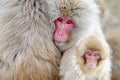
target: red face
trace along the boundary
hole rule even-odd
[[[100,56],[100,52],[98,51],[91,50],[87,50],[84,55],[86,62],[86,66],[89,68],[93,68],[91,69],[96,68],[97,64],[101,57]]]
[[[66,42],[70,36],[70,32],[74,29],[75,25],[74,21],[72,19],[64,18],[66,17],[61,17],[57,19],[54,21],[55,26],[54,37],[54,39],[55,41],[61,43],[62,42]]]

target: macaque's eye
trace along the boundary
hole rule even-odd
[[[68,20],[67,23],[68,24],[72,24],[72,20]]]
[[[91,56],[91,53],[89,52],[86,53],[88,54],[86,55]]]
[[[99,53],[95,53],[94,55],[95,57],[99,57]]]
[[[91,55],[90,51],[86,51],[86,55],[88,56],[92,56]]]
[[[62,18],[58,18],[58,21],[61,22],[62,22]]]

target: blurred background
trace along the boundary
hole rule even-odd
[[[108,11],[108,12],[107,16],[106,14],[107,18],[104,24],[102,25],[104,25],[103,30],[107,38],[107,40],[109,43],[113,53],[112,55],[112,59],[113,63],[111,64],[113,64],[112,69],[112,80],[120,80],[120,0],[105,0],[106,4],[108,8],[107,7]]]
[[[106,27],[102,29],[105,29],[105,33],[107,37],[111,37],[116,36],[114,37],[120,38],[120,0],[105,0],[106,3],[110,13],[110,15],[107,20],[107,22],[106,22],[104,27]]]

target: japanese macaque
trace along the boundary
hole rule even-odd
[[[81,40],[82,39],[91,35],[94,35],[98,37],[96,41],[98,41],[97,44],[101,44],[102,44],[102,47],[101,47],[97,45],[96,47],[99,47],[95,51],[91,49],[90,48],[90,52],[92,50],[92,52],[99,51],[98,49],[102,50],[99,52],[103,55],[98,55],[101,57],[97,58],[96,57],[96,62],[94,62],[94,65],[90,68],[95,68],[91,70],[90,71],[86,68],[82,69],[76,69],[77,65],[71,63],[71,65],[67,65],[64,69],[61,67],[59,68],[63,70],[60,72],[60,76],[64,76],[65,75],[65,77],[60,79],[67,80],[85,80],[85,78],[87,78],[89,80],[110,80],[111,66],[111,62],[109,58],[110,51],[108,44],[105,39],[105,38],[101,29],[100,18],[100,9],[98,5],[95,0],[50,0],[52,1],[46,0],[48,11],[49,16],[51,20],[51,24],[53,27],[53,32],[54,30],[53,36],[55,43],[62,53],[63,52],[67,50],[69,51],[65,52],[65,54],[64,52],[62,61],[64,62],[65,61],[65,64],[69,64],[70,60],[76,60],[71,56],[74,55],[74,52],[73,52],[76,47],[73,46],[77,43],[79,39],[81,44],[82,43]],[[75,74],[69,74],[73,72],[74,72],[72,65],[76,65],[74,67],[75,70],[80,70],[80,72],[83,72],[84,69],[87,69],[88,71],[87,72],[88,74],[82,76],[83,78],[83,79],[79,77],[79,78],[77,77],[81,73]],[[65,55],[66,57],[67,53],[68,52],[71,57],[67,59],[67,56],[65,60],[64,56]],[[91,71],[96,71],[90,76],[89,72],[90,73],[93,72]],[[82,64],[83,63],[85,62],[83,60],[79,60]],[[87,52],[83,50],[85,49],[79,49],[82,51]],[[98,71],[100,74],[95,75]],[[97,66],[97,62],[101,64]],[[106,68],[108,68],[109,69],[105,71]],[[88,44],[91,46],[92,46],[92,44]],[[74,48],[73,50],[71,47],[74,47]],[[64,72],[65,70],[66,72],[64,75]],[[90,67],[91,65],[92,64],[88,65]],[[99,39],[100,39],[100,43],[99,43]],[[107,46],[107,48],[105,47],[103,46]],[[105,61],[103,58],[105,57]],[[84,76],[88,76],[88,77],[84,77]],[[104,50],[104,52],[101,51]],[[106,54],[108,56],[105,56]],[[61,62],[61,64],[60,67],[62,64]],[[83,45],[85,45],[84,43]],[[71,49],[69,50],[67,49]],[[79,59],[81,59],[80,57]],[[74,61],[70,61],[72,62]],[[82,66],[84,66],[83,64]],[[68,70],[67,72],[66,70]],[[78,75],[76,76],[74,75]],[[104,66],[106,67],[103,67]]]
[[[114,35],[113,37],[113,35],[109,37],[108,40],[109,43],[113,51],[113,56],[112,54],[113,58],[112,71],[112,80],[120,80],[120,36],[118,35]]]
[[[111,80],[111,60],[110,62],[111,55],[109,47],[103,39],[99,39],[99,37],[93,36],[89,36],[89,37],[82,39],[80,41],[79,40],[75,46],[67,50],[64,54],[61,60],[60,69],[60,80]]]
[[[75,44],[78,40],[88,36],[94,34],[100,38],[104,40],[105,40],[103,33],[101,29],[100,20],[100,9],[98,5],[95,0],[50,0],[46,0],[48,12],[50,18],[51,26],[53,26],[52,31],[53,29],[54,35],[53,33],[55,43],[60,50],[62,52],[66,51],[66,50],[75,45]]]
[[[60,57],[60,53],[59,51],[54,44],[52,38],[52,34],[50,26],[48,19],[46,6],[44,2],[44,0],[0,0],[0,80],[59,80],[59,75],[58,68]]]

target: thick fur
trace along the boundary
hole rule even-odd
[[[101,29],[100,20],[100,9],[95,0],[46,0],[46,2],[48,6],[47,6],[50,18],[51,18],[51,24],[53,27],[54,29],[54,25],[53,21],[56,19],[61,16],[69,17],[73,19],[76,25],[75,27],[76,27],[72,32],[68,42],[62,43],[56,43],[56,44],[61,51],[64,51],[71,47],[75,45],[75,44],[78,40],[88,36],[94,34],[98,36],[103,39],[105,39],[103,33]]]
[[[119,35],[115,35],[110,37],[109,36],[108,41],[113,51],[113,59],[112,72],[112,80],[120,80],[120,36]]]
[[[52,35],[49,24],[48,19],[46,8],[44,1],[45,0],[0,0],[0,80],[58,80],[58,66],[60,58],[60,54],[56,47],[54,45],[52,39]]]
[[[86,38],[85,38],[80,41],[81,43],[78,42],[76,46],[71,48],[65,52],[62,58],[60,66],[60,80],[111,80],[111,63],[110,59],[111,57],[110,50],[108,44],[106,44],[106,42],[101,39],[98,38],[100,37],[91,36]],[[91,69],[93,70],[88,69],[85,65],[85,60],[84,62],[83,56],[86,49],[87,51],[87,49],[100,51],[101,55],[101,60],[98,65],[96,69]]]

